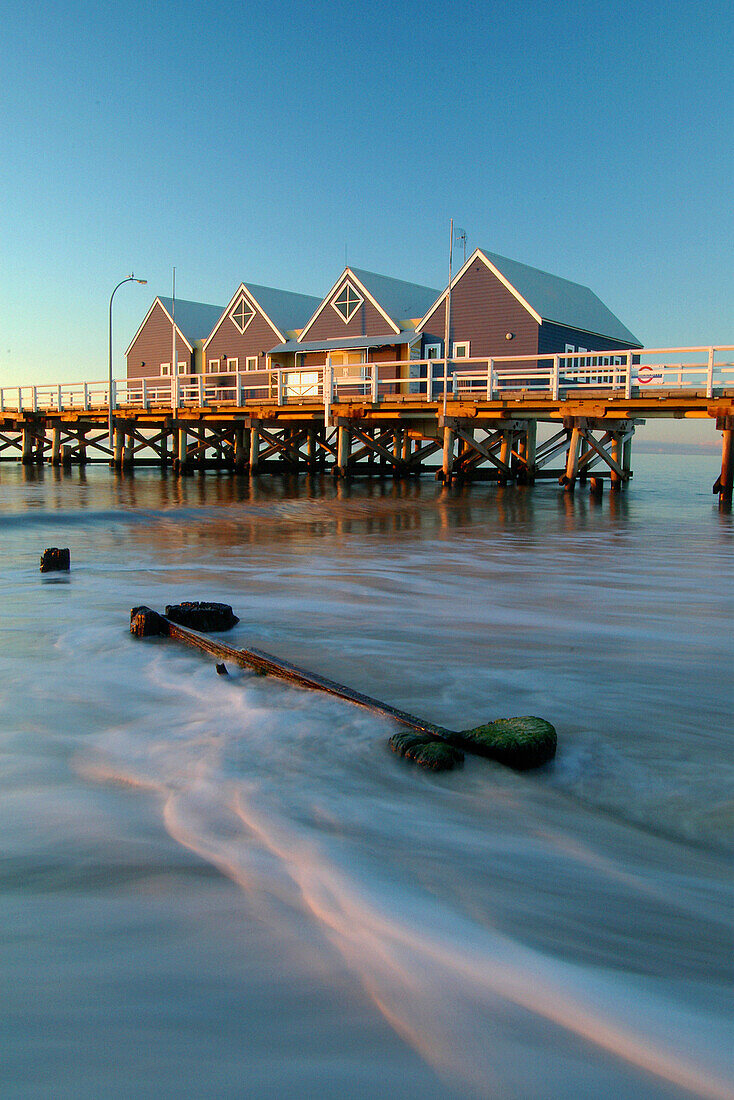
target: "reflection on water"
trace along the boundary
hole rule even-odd
[[[330,477],[245,478],[213,473],[182,479],[160,474],[0,467],[0,573],[5,597],[0,649],[2,836],[0,901],[12,994],[0,1016],[3,1095],[134,1095],[730,1096],[732,839],[731,668],[732,518],[716,512],[704,459],[674,471],[657,455],[642,463],[627,495],[563,494],[555,485],[443,487],[427,480],[334,482]],[[128,609],[187,598],[222,599],[234,605],[242,621],[227,641],[261,647],[438,722],[461,729],[498,715],[539,712],[558,726],[560,749],[556,762],[534,776],[517,776],[476,758],[446,777],[419,773],[386,751],[389,724],[344,704],[241,673],[219,679],[206,659],[164,641],[134,642],[127,632]],[[70,545],[73,570],[63,584],[44,584],[37,571],[45,545]]]

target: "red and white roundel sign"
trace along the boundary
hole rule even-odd
[[[652,382],[655,377],[655,373],[650,366],[642,366],[638,369],[637,378],[639,384],[646,384]]]

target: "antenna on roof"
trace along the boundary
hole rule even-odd
[[[463,262],[466,262],[467,235],[465,230],[457,227],[455,234],[455,240],[457,244],[461,243],[463,246]]]

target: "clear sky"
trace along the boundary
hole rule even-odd
[[[0,384],[105,377],[107,357],[107,313],[110,290],[132,270],[149,286],[125,285],[115,297],[115,373],[124,373],[123,352],[155,294],[169,294],[175,264],[179,297],[225,305],[241,280],[323,295],[348,260],[356,266],[439,287],[446,285],[449,217],[466,230],[469,248],[479,245],[591,286],[645,345],[734,343],[733,207],[734,155],[734,38],[731,2],[496,2],[230,3],[111,2],[19,3],[0,0],[2,183],[0,215]]]

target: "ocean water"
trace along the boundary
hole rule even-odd
[[[0,578],[3,594],[0,640],[0,974],[0,1096],[19,1097],[732,1097],[734,771],[732,724],[734,522],[716,509],[712,458],[639,455],[630,492],[597,500],[555,486],[441,488],[434,483],[201,476],[181,480],[147,469],[124,477],[98,467],[67,473],[0,465]],[[538,714],[555,723],[560,741],[555,763],[523,776],[476,757],[444,776],[426,774],[389,753],[390,723],[347,704],[238,671],[219,678],[210,659],[166,639],[133,640],[128,609],[143,602],[157,608],[182,599],[224,599],[242,618],[227,643],[259,647],[454,729],[514,714]],[[71,547],[70,575],[39,575],[38,554],[51,544]]]

